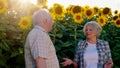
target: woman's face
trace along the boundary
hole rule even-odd
[[[97,37],[97,34],[95,30],[92,26],[88,25],[87,24],[85,31],[85,36],[89,39]]]

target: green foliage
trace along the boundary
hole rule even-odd
[[[76,47],[78,42],[81,40],[85,40],[85,37],[83,33],[83,30],[82,30],[85,23],[92,20],[95,20],[95,18],[88,19],[90,20],[84,19],[85,20],[81,23],[83,24],[80,24],[74,23],[74,21],[70,15],[66,15],[64,19],[60,21],[61,20],[55,20],[54,27],[50,34],[51,37],[53,41],[57,52],[57,55],[59,59],[60,64],[62,61],[63,63],[63,59],[61,58],[66,58],[64,57],[72,59],[74,58],[75,50]],[[112,55],[112,57],[114,64],[114,68],[119,68],[119,64],[120,62],[117,60],[120,60],[120,36],[119,38],[120,34],[120,28],[117,28],[114,24],[114,23],[108,20],[106,23],[107,23],[104,27],[103,25],[103,30],[99,38],[103,40],[105,40],[109,42],[110,47]],[[72,68],[72,66],[68,66],[68,68]],[[61,65],[61,68],[65,68],[67,67],[62,67]]]
[[[13,11],[9,11],[4,14],[0,16],[0,68],[23,68],[25,67],[24,62],[24,44],[26,36],[30,30],[31,29],[25,30],[20,29],[17,23],[21,16]],[[73,18],[69,15],[65,15],[64,19],[60,21],[61,20],[55,20],[54,23],[53,30],[48,34],[50,35],[53,42],[55,46],[58,58],[60,63],[63,62],[63,59],[61,59],[66,57],[72,59],[74,58],[75,50],[76,47],[78,42],[85,39],[85,37],[82,30],[84,25],[87,21],[94,20],[96,19],[94,18],[88,19],[90,20],[84,19],[84,21],[80,24],[74,23],[74,22]],[[112,22],[108,21],[106,25],[103,28],[103,30],[100,36],[100,39],[108,41],[110,45],[112,56],[114,64],[114,68],[119,68],[120,58],[120,28],[115,27],[115,26]],[[60,64],[61,68],[73,68],[71,67],[73,66],[63,67],[62,67]]]
[[[20,29],[18,25],[18,22],[21,17],[24,16],[24,13],[20,14],[20,12],[16,10],[8,10],[7,12],[1,15],[0,16],[0,68],[25,68],[24,61],[24,44],[26,36],[30,30],[31,29],[24,30]],[[54,22],[53,30],[49,33],[53,42],[55,46],[58,58],[60,63],[63,62],[63,59],[61,59],[66,57],[72,59],[74,58],[75,50],[76,47],[78,42],[85,39],[85,37],[82,30],[85,23],[89,21],[97,19],[94,17],[88,20],[89,19],[84,18],[84,21],[80,24],[75,23],[71,15],[67,14],[66,14],[63,20],[57,20],[57,18]],[[112,56],[114,64],[114,68],[119,68],[120,62],[120,28],[118,28],[109,20],[108,20],[106,25],[103,28],[103,30],[100,36],[100,39],[108,41],[110,45]],[[71,67],[73,66],[63,67],[62,67],[60,64],[61,68],[73,68]]]
[[[0,68],[24,68],[24,44],[26,36],[30,30],[31,29],[25,30],[23,30],[19,28],[18,23],[17,25],[19,18],[20,20],[21,15],[17,14],[13,11],[9,11],[0,16]],[[55,20],[54,23],[53,30],[49,33],[53,42],[55,46],[58,58],[60,63],[63,62],[63,59],[61,59],[66,57],[72,59],[74,58],[75,50],[76,47],[78,42],[85,39],[85,37],[82,30],[84,25],[87,21],[94,20],[96,19],[94,18],[92,18],[88,20],[86,19],[81,23],[83,24],[78,24],[74,23],[74,22],[73,18],[69,15],[65,15],[64,19],[60,21],[61,20]],[[103,30],[100,36],[100,40],[101,39],[108,41],[110,45],[112,56],[114,64],[114,68],[119,68],[120,58],[120,28],[115,27],[115,26],[112,22],[108,21],[107,20],[107,24],[103,27]],[[73,68],[71,67],[73,66],[63,67],[62,67],[60,64],[61,68]]]
[[[23,46],[26,33],[27,35],[28,29],[27,32],[20,29],[17,23],[18,23],[20,16],[17,12],[13,11],[10,11],[9,9],[9,11],[5,13],[0,16],[0,68],[19,68],[23,67],[24,68],[24,59],[23,50]]]

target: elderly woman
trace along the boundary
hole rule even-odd
[[[104,41],[97,38],[99,37],[101,30],[102,32],[102,29],[98,23],[94,21],[89,21],[91,22],[86,23],[83,29],[84,33],[85,37],[86,35],[86,40],[82,41],[79,42],[77,47],[76,50],[75,56],[73,61],[67,58],[62,58],[66,61],[61,63],[63,66],[72,65],[75,67],[73,68],[110,68],[114,65],[113,64],[110,51],[109,45],[107,41]]]

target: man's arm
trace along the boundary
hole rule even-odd
[[[78,67],[77,62],[72,61],[72,60],[67,58],[63,58],[64,61],[65,59],[65,61],[61,63],[63,67],[64,66],[73,65],[74,68],[78,68],[77,65]]]
[[[46,59],[41,57],[37,57],[35,60],[36,66],[36,68],[47,68],[46,61]]]

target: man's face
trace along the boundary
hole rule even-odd
[[[50,18],[47,23],[48,27],[48,32],[52,30],[53,22],[52,23],[52,18]]]

